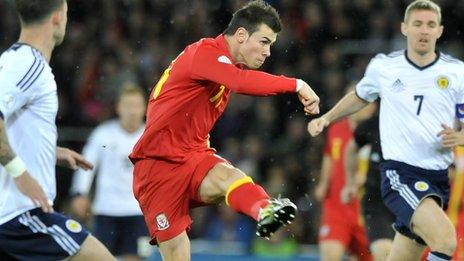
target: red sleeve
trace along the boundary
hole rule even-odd
[[[283,76],[277,76],[260,71],[241,69],[230,63],[228,63],[228,59],[220,59],[218,58],[226,55],[218,49],[212,46],[200,46],[196,52],[191,66],[192,78],[194,80],[206,80],[218,83],[235,92],[244,94],[260,96],[273,95],[285,92],[296,92],[296,79]]]
[[[329,156],[330,158],[331,154],[331,136],[332,138],[331,132],[331,128],[329,127],[326,138],[326,141],[324,146],[323,155],[325,156]]]

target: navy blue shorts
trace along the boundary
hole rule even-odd
[[[446,210],[449,198],[450,188],[448,174],[448,170],[428,170],[416,167],[397,161],[388,160],[380,164],[382,181],[381,188],[382,197],[386,206],[395,214],[396,218],[393,228],[398,232],[412,239],[421,244],[425,245],[425,243],[420,237],[413,233],[410,225],[412,216],[419,203],[425,198],[432,197],[442,208]]]
[[[141,238],[148,237],[148,232],[143,215],[135,216],[125,216],[119,217],[99,215],[95,216],[94,231],[94,236],[102,242],[109,250],[115,256],[130,254],[138,255],[138,243]]]
[[[51,213],[45,213],[39,208],[37,208],[26,212],[5,223],[0,226],[0,260],[62,260],[76,254],[80,249],[80,247],[89,234],[79,223],[57,212]]]

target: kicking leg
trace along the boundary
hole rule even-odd
[[[279,228],[285,224],[290,224],[295,217],[296,206],[287,199],[269,199],[268,195],[261,186],[254,184],[251,178],[247,176],[240,170],[226,163],[219,163],[210,169],[200,185],[199,192],[200,199],[204,202],[209,203],[215,203],[220,200],[225,199],[227,205],[236,211],[247,215],[258,221],[257,235],[263,237],[269,237]]]

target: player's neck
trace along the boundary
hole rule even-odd
[[[408,59],[418,66],[421,67],[425,66],[433,62],[436,58],[437,53],[433,51],[425,54],[420,54],[410,49],[407,50],[407,55]]]
[[[51,56],[51,54],[54,48],[55,44],[51,35],[50,37],[51,31],[50,33],[45,29],[44,31],[42,27],[36,26],[38,27],[32,27],[22,28],[20,36],[18,42],[27,44],[38,50],[45,58],[49,63]]]
[[[234,61],[239,64],[242,63],[244,63],[241,58],[239,54],[239,46],[238,44],[233,37],[234,36],[224,35],[224,38],[227,44],[228,49]]]

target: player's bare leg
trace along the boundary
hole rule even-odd
[[[370,250],[373,256],[375,261],[386,261],[392,248],[392,240],[390,239],[378,239],[371,243],[370,248]]]
[[[250,216],[258,222],[257,229],[257,235],[263,237],[268,238],[280,227],[291,223],[295,217],[296,207],[289,199],[270,199],[261,186],[254,184],[250,177],[246,176],[243,172],[229,164],[223,163],[217,163],[207,174],[200,186],[199,191],[199,195],[202,201],[208,203],[216,203],[224,199],[229,206],[236,211]]]
[[[337,261],[342,260],[343,256],[344,256],[345,248],[339,241],[335,240],[325,240],[320,243],[319,244],[320,256],[322,261]]]
[[[451,221],[446,214],[433,198],[430,197],[423,200],[416,209],[411,220],[413,231],[424,240],[431,249],[432,252],[438,252],[452,257],[457,245],[456,234],[455,229]]]
[[[411,261],[419,261],[425,248],[426,247],[405,236],[397,232],[396,232],[393,243],[389,258],[386,260],[393,261],[402,261],[406,260]]]
[[[163,261],[176,261],[181,260],[190,261],[190,242],[186,232],[184,232],[169,240],[159,243],[158,244]]]
[[[202,201],[206,203],[218,203],[224,200],[227,191],[230,185],[236,181],[247,176],[240,170],[228,164],[224,163],[219,163],[214,166],[208,173],[202,182],[199,189],[199,194]]]
[[[78,253],[68,259],[68,260],[77,261],[100,260],[104,261],[111,260],[116,260],[104,245],[94,237],[90,234],[84,241]]]

